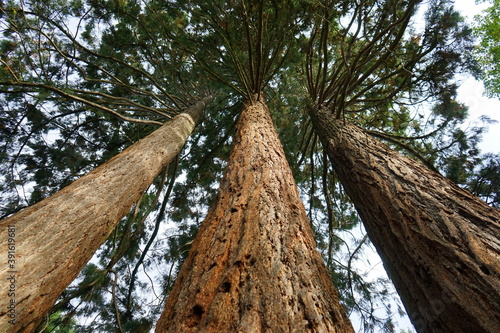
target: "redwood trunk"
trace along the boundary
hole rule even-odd
[[[354,332],[339,302],[336,290],[317,250],[308,219],[284,153],[266,106],[262,101],[255,101],[246,107],[240,117],[235,136],[235,142],[215,204],[209,212],[200,229],[187,259],[183,265],[156,328],[156,332],[180,333],[195,332]]]
[[[414,161],[401,155],[363,132],[360,128],[348,123],[332,120],[325,112],[319,112],[315,119],[315,126],[333,165],[345,189],[354,203],[370,237],[399,293],[409,315],[418,332],[475,333],[485,332],[500,333],[500,212],[454,184],[449,180]]]
[[[0,221],[2,258],[1,272],[2,292],[0,299],[0,332],[32,332],[46,315],[59,296],[75,278],[97,249],[107,238],[118,222],[124,216],[161,171],[178,154],[195,125],[209,99],[205,98],[183,113],[177,116],[147,137],[141,140],[96,169],[45,200],[27,208],[12,216]],[[8,255],[13,261],[6,265]]]

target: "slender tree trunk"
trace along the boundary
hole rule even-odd
[[[209,212],[198,233],[188,257],[182,267],[156,328],[156,332],[180,333],[197,332],[354,332],[351,325],[339,303],[337,293],[320,255],[317,251],[308,219],[284,153],[266,106],[263,101],[256,101],[249,104],[240,116],[235,136],[235,142],[215,204]]]
[[[33,332],[60,295],[75,278],[97,249],[107,238],[119,221],[130,209],[156,177],[173,159],[180,151],[210,98],[205,98],[152,133],[96,169],[50,197],[12,216],[0,221],[0,246],[3,258],[0,266],[2,286],[0,301],[0,332]]]
[[[399,293],[409,315],[418,332],[475,333],[485,332],[500,333],[500,212],[438,174],[416,162],[399,154],[363,132],[360,128],[346,122],[333,120],[325,112],[321,111],[313,117],[316,129],[345,189],[354,203],[370,237]]]

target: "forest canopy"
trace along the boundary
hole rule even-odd
[[[479,46],[492,52],[478,58],[473,29],[453,7],[453,1],[379,0],[353,1],[312,0],[197,0],[58,0],[32,1],[0,0],[0,215],[2,219],[51,195],[96,168],[206,96],[215,97],[175,162],[159,175],[72,284],[60,297],[45,325],[47,332],[88,330],[112,333],[119,325],[124,332],[148,331],[153,327],[201,223],[215,197],[229,155],[235,124],[245,102],[257,95],[265,97],[315,234],[316,242],[348,314],[360,319],[364,331],[395,331],[394,322],[405,310],[391,308],[395,293],[388,279],[369,280],[362,264],[371,242],[360,230],[360,218],[344,190],[312,124],[311,109],[325,108],[335,118],[352,122],[402,154],[416,160],[478,196],[495,208],[500,206],[499,155],[482,154],[477,147],[485,127],[464,127],[468,107],[457,101],[457,74],[477,74],[484,64],[495,65],[495,36],[497,0],[477,31],[485,37]],[[496,93],[495,68],[482,75],[492,94]]]

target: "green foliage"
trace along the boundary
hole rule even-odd
[[[176,177],[171,167],[152,184],[57,303],[48,325],[58,323],[72,332],[76,319],[79,331],[115,332],[120,325],[123,332],[149,331],[155,322],[200,225],[215,196],[230,152],[235,122],[245,102],[254,94],[264,93],[314,230],[318,245],[347,311],[361,317],[365,331],[394,331],[395,311],[387,306],[393,297],[387,280],[369,280],[356,263],[362,262],[370,242],[358,230],[360,220],[327,159],[310,120],[310,110],[321,105],[329,109],[334,117],[346,117],[409,156],[417,158],[493,204],[498,205],[498,156],[481,156],[476,147],[481,135],[481,128],[461,129],[468,108],[456,102],[455,73],[473,69],[465,56],[472,50],[471,31],[447,0],[429,1],[424,29],[418,30],[413,21],[421,2],[393,0],[352,2],[323,0],[259,1],[70,0],[20,1],[3,1],[0,16],[0,215],[4,217],[45,198],[119,153],[205,94],[216,96],[181,154]],[[153,237],[158,221],[162,223],[161,233]],[[166,197],[166,189],[175,178],[171,195]],[[152,245],[145,256],[140,256],[151,239]],[[165,216],[159,211],[165,201]],[[374,314],[379,305],[385,312]]]
[[[475,170],[469,174],[466,180],[466,188],[492,206],[498,208],[500,207],[500,154],[486,154],[479,159],[479,163],[475,166]]]
[[[77,333],[78,326],[75,319],[64,315],[63,311],[58,311],[51,314],[49,320],[43,329],[38,332],[40,333]]]
[[[189,13],[190,20],[186,24],[184,17],[181,22],[185,29],[174,30],[182,48],[187,49],[201,67],[217,80],[232,88],[248,99],[254,94],[259,94],[280,70],[291,54],[296,51],[296,38],[306,27],[307,12],[311,5],[311,1],[267,1],[263,0],[255,1],[237,1],[231,4],[225,1],[217,0],[215,1],[199,1],[194,5],[189,1],[179,1],[163,6],[164,10],[181,9]]]
[[[500,1],[496,0],[487,1],[485,0],[483,2],[491,3],[491,6],[484,10],[483,14],[479,15],[475,18],[478,23],[474,30],[475,34],[479,40],[479,44],[474,51],[474,55],[480,65],[481,71],[479,76],[483,81],[485,85],[487,95],[492,97],[495,96],[500,97],[500,10]]]

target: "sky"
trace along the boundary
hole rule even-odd
[[[480,122],[479,117],[485,115],[499,122],[489,125],[489,131],[483,135],[483,141],[479,146],[483,153],[489,152],[500,153],[500,98],[488,98],[484,96],[484,86],[479,82],[470,77],[463,81],[458,91],[458,98],[459,102],[463,103],[469,107],[469,122]],[[466,17],[468,22],[472,24],[475,23],[474,16],[481,13],[481,11],[489,6],[488,2],[479,4],[475,4],[475,0],[455,0],[455,8],[458,10]]]
[[[497,123],[488,125],[488,131],[483,134],[483,139],[479,146],[483,153],[489,152],[500,153],[500,98],[488,98],[484,96],[484,86],[479,82],[472,78],[468,78],[463,82],[458,91],[458,100],[469,107],[469,114],[468,123],[481,123],[479,118],[484,115],[496,120],[497,120]]]

